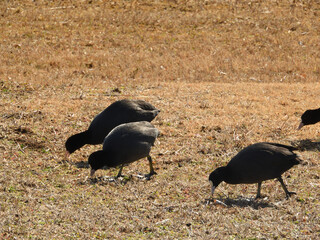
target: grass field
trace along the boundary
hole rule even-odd
[[[314,1],[172,1],[22,1],[0,1],[0,107],[0,152],[2,159],[0,166],[0,239],[316,239],[320,238],[319,194],[320,125],[307,126],[297,131],[301,114],[307,109],[318,108],[320,100],[318,79],[320,74],[320,4]],[[64,143],[68,137],[87,128],[94,116],[113,102],[122,98],[144,99],[162,111],[152,123],[162,132],[151,152],[157,174],[147,182],[136,177],[139,172],[148,173],[148,161],[144,159],[125,167],[123,172],[127,177],[116,182],[107,182],[103,176],[114,176],[118,169],[98,170],[96,183],[90,180],[87,159],[91,152],[98,150],[102,146],[85,146],[66,160],[64,156]],[[217,167],[224,165],[243,147],[262,140],[294,145],[300,148],[299,155],[307,164],[294,167],[283,175],[289,190],[298,193],[287,200],[279,182],[275,180],[266,181],[262,186],[263,200],[252,200],[256,193],[256,185],[229,185],[222,183],[216,190],[216,197],[228,206],[206,201],[210,196],[209,173]]]

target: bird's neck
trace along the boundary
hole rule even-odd
[[[315,118],[318,123],[320,120],[320,108],[316,110],[316,113]]]
[[[101,155],[99,157],[101,162],[103,166],[110,168],[117,167],[119,165],[121,165],[122,164],[118,162],[116,156],[114,154],[112,149],[105,149],[101,151]]]
[[[238,182],[239,180],[239,178],[236,172],[232,172],[232,171],[227,165],[224,170],[224,179],[223,179],[226,183],[230,184],[234,184]]]
[[[78,149],[82,147],[86,144],[91,143],[88,140],[90,139],[90,135],[88,131],[84,131],[84,132],[79,133],[72,136],[73,140],[72,141],[75,149]]]

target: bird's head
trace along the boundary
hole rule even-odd
[[[93,177],[96,170],[101,169],[106,166],[107,166],[108,158],[106,154],[103,150],[98,151],[94,152],[89,156],[88,162],[91,168],[90,176]]]
[[[211,195],[213,196],[215,190],[218,185],[224,180],[225,168],[226,167],[220,167],[216,169],[209,175],[209,180],[211,187]]]
[[[78,149],[75,144],[76,137],[72,136],[70,137],[69,137],[65,143],[66,152],[66,156],[67,154],[68,156]]]
[[[302,128],[303,126],[308,125],[314,124],[318,122],[320,119],[319,109],[315,109],[313,110],[308,110],[303,113],[301,117],[301,121],[299,126],[298,129],[298,130]]]

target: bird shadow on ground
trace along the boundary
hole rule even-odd
[[[72,163],[74,165],[78,168],[89,168],[90,167],[88,162],[86,161],[82,161],[78,162]]]
[[[81,185],[95,185],[97,184],[101,186],[110,185],[124,185],[133,179],[131,175],[129,176],[125,176],[117,178],[109,176],[104,176],[94,177],[92,178],[88,177],[83,181],[79,181],[78,184]]]
[[[298,148],[298,150],[303,151],[320,151],[320,142],[315,141],[315,142],[310,139],[303,139],[305,140],[301,140],[291,141],[291,143],[292,145]]]
[[[257,200],[254,198],[246,198],[239,196],[241,197],[235,198],[237,199],[232,199],[228,197],[224,198],[221,197],[216,199],[217,200],[208,199],[206,200],[206,204],[210,204],[210,202],[212,202],[216,205],[218,204],[222,205],[226,207],[242,207],[240,208],[250,207],[256,210],[262,208],[275,208],[276,206],[267,202],[264,200]]]
[[[219,201],[223,201],[226,205],[231,206],[235,206],[244,208],[245,207],[250,207],[254,209],[264,208],[269,207],[275,207],[275,206],[269,203],[264,200],[257,200],[254,198],[250,198],[238,197],[237,199],[233,199],[229,198],[222,199]]]
[[[62,164],[68,164],[76,166],[78,168],[82,168],[80,169],[84,168],[88,169],[90,167],[88,162],[86,161],[75,162],[68,160],[65,159],[60,161],[57,163]]]

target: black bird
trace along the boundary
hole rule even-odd
[[[145,176],[149,179],[154,174],[156,174],[153,168],[152,159],[149,153],[159,133],[158,129],[156,128],[150,123],[146,121],[142,121],[136,122],[122,124],[114,128],[107,136],[104,141],[103,150],[98,151],[91,154],[88,161],[91,168],[91,177],[93,176],[96,170],[106,167],[108,168],[120,166],[120,170],[116,178],[120,177],[122,172],[123,166],[136,161],[142,158],[147,157],[148,161],[149,161],[150,173]]]
[[[302,114],[301,119],[300,125],[298,126],[298,130],[302,128],[303,126],[308,125],[314,124],[320,121],[320,108],[317,109],[307,110]]]
[[[260,198],[261,197],[260,193],[262,181],[277,178],[281,184],[286,194],[286,198],[289,198],[295,192],[289,192],[286,187],[282,179],[281,175],[292,167],[302,162],[293,151],[298,149],[294,147],[275,143],[265,143],[258,143],[250,145],[242,150],[234,157],[230,161],[226,166],[217,168],[210,174],[209,179],[212,189],[212,196],[215,189],[222,181],[224,181],[229,184],[247,184],[258,183],[258,188],[256,198]]]
[[[76,134],[68,138],[65,144],[67,154],[71,154],[78,149],[79,149],[86,144],[90,144],[94,145],[103,143],[104,139],[113,128],[121,124],[131,122],[143,121],[147,121],[151,122],[158,114],[160,111],[153,106],[149,103],[142,100],[133,100],[123,99],[113,103],[103,111],[94,118],[89,127],[86,131]]]

